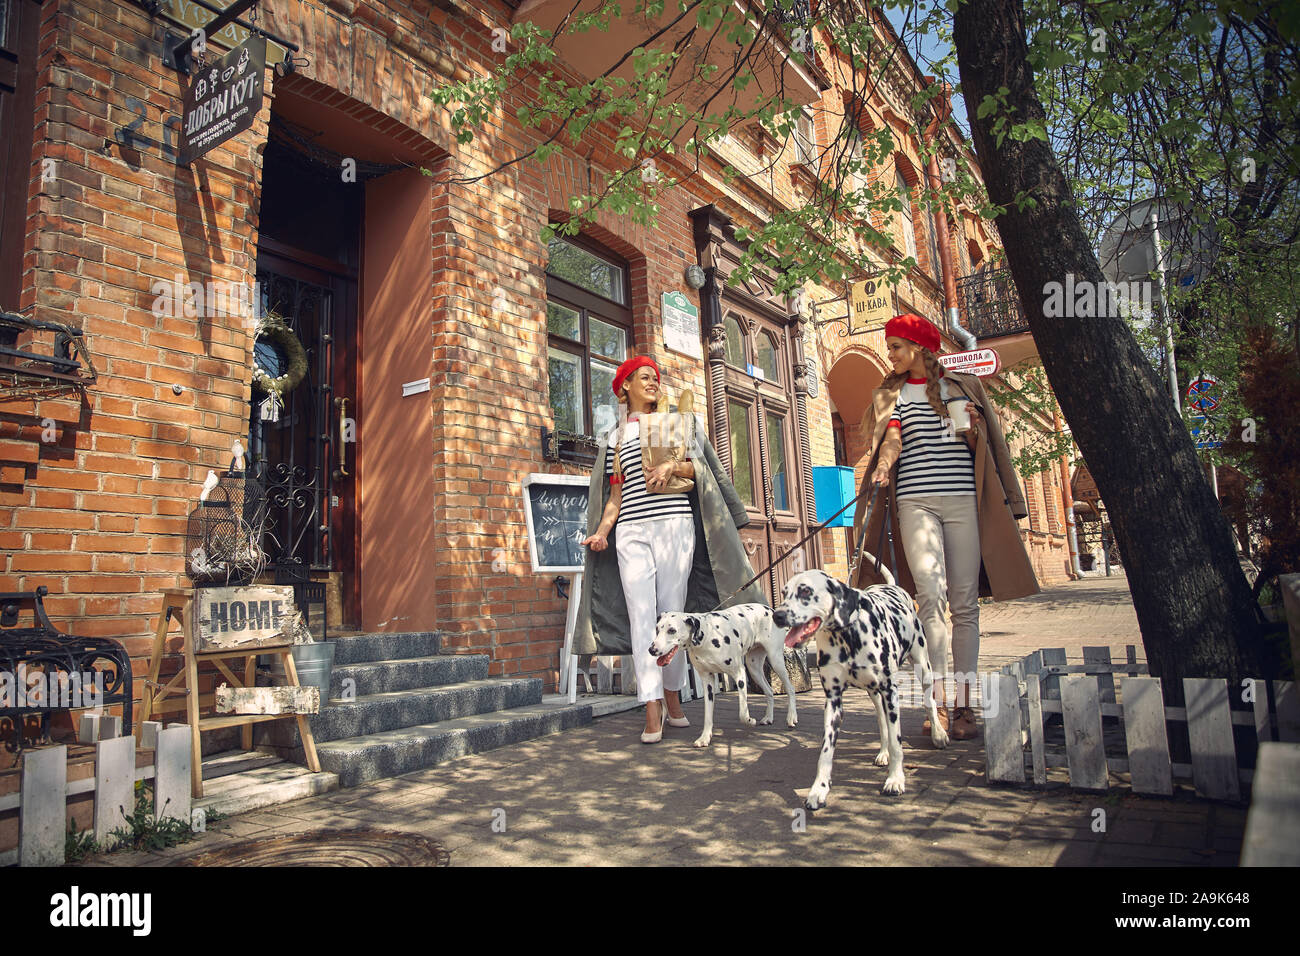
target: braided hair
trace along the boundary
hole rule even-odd
[[[925,393],[929,404],[941,420],[949,418],[947,409],[942,400],[939,382],[944,373],[943,367],[931,350],[917,346],[921,349],[923,363],[926,373]],[[882,387],[890,389],[899,388],[909,376],[909,371],[893,372],[883,380]]]

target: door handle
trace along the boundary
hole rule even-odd
[[[346,409],[348,402],[348,398],[334,398],[334,404],[339,411],[338,422],[338,467],[334,469],[333,476],[336,480],[349,476],[346,466]]]

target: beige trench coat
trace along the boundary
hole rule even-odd
[[[943,377],[969,398],[980,412],[982,424],[975,428],[974,465],[981,555],[980,594],[1002,601],[1035,594],[1040,590],[1033,568],[1024,546],[1016,520],[1029,514],[995,410],[977,376],[947,371]],[[893,556],[886,538],[878,556],[888,567],[896,554],[898,583],[910,593],[917,593],[901,542],[896,495],[898,461],[894,462],[888,486],[879,492],[865,540],[865,551],[876,554],[883,518],[888,508],[894,541]],[[863,423],[873,440],[854,520],[854,542],[858,540],[871,496],[871,478],[877,466],[884,436],[902,384],[892,389],[877,388]],[[853,584],[859,588],[882,582],[880,577],[865,558]],[[881,495],[886,507],[880,507]]]

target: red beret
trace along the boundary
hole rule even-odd
[[[886,337],[898,337],[912,342],[938,354],[941,346],[941,337],[939,329],[932,323],[923,317],[913,314],[907,314],[894,317],[886,323],[884,331]]]
[[[647,356],[638,356],[624,362],[618,369],[612,383],[612,389],[617,397],[620,393],[621,387],[629,376],[640,367],[649,367],[653,369],[657,380],[661,380],[660,370],[654,360]]]

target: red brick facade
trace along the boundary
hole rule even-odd
[[[118,0],[48,0],[41,9],[36,107],[21,301],[0,306],[83,329],[100,378],[84,399],[0,402],[0,592],[49,587],[48,610],[67,630],[122,639],[137,662],[147,655],[161,588],[185,585],[185,522],[208,470],[226,467],[232,443],[248,437],[253,327],[247,314],[165,315],[156,307],[162,282],[252,284],[258,259],[264,152],[273,109],[318,124],[332,149],[356,135],[359,154],[424,167],[432,176],[400,171],[366,183],[361,261],[356,459],[360,598],[353,624],[369,630],[445,629],[450,650],[491,654],[493,675],[540,675],[553,690],[566,609],[549,576],[530,573],[520,481],[529,472],[583,471],[542,460],[539,434],[554,423],[548,393],[545,248],[539,232],[614,163],[612,130],[596,130],[541,168],[527,161],[470,183],[534,142],[513,120],[521,90],[468,146],[458,145],[430,92],[443,78],[482,75],[496,63],[491,31],[511,21],[505,4],[267,0],[259,25],[299,45],[311,64],[285,79],[266,71],[267,102],[251,128],[186,168],[169,153],[182,84],[160,59],[164,22]],[[713,204],[740,223],[754,222],[754,207],[801,202],[807,188],[787,162],[748,193],[723,184],[716,162],[690,185],[665,192],[654,229],[607,214],[583,234],[627,262],[634,350],[656,356],[672,393],[689,386],[703,402],[711,389],[705,363],[665,349],[659,303],[662,293],[684,289],[682,270],[698,258],[691,211]],[[792,319],[791,334],[819,364],[819,395],[808,400],[807,448],[813,465],[833,465],[831,404],[845,399],[832,371],[845,358],[881,374],[883,349],[878,333],[849,341]],[[1046,505],[1035,490],[1031,542],[1043,582],[1062,579],[1060,497],[1054,476]],[[904,306],[940,320],[943,296],[930,261],[929,224],[913,201],[919,264],[899,293]],[[992,226],[973,229],[965,212],[951,227],[955,262],[990,255]],[[842,534],[822,534],[821,549],[828,571],[844,565]],[[898,159],[911,183],[921,166],[919,145],[910,139]],[[866,451],[854,417],[844,415],[850,464]],[[397,334],[411,336],[389,366],[375,359]],[[429,392],[401,399],[399,385],[428,375]],[[403,465],[412,475],[407,485],[382,483]],[[843,111],[841,92],[831,89],[822,106]],[[750,147],[738,137],[736,165]]]

